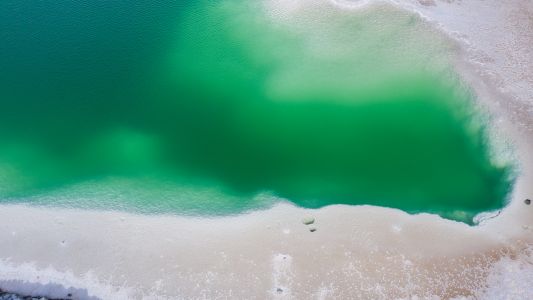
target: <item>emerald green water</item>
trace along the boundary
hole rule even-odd
[[[53,3],[8,0],[0,9],[0,66],[0,201],[187,214],[229,214],[267,207],[281,197],[303,207],[316,208],[332,204],[369,204],[403,209],[409,212],[429,212],[469,223],[474,213],[502,207],[511,185],[510,168],[493,164],[484,128],[485,118],[473,109],[473,95],[452,69],[454,45],[414,15],[383,4],[360,10],[348,10],[328,5],[318,9],[310,7],[291,15],[278,1],[160,1],[153,3],[94,1],[57,1]],[[272,13],[275,7],[283,14]]]

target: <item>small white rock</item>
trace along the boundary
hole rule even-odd
[[[303,224],[308,225],[313,224],[315,222],[315,218],[311,216],[307,216],[303,218],[302,221]]]

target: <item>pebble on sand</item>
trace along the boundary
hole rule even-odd
[[[525,199],[524,202],[526,205],[530,205],[531,204],[531,200],[529,199]]]
[[[309,216],[302,218],[302,223],[306,225],[309,225],[314,223],[315,222],[315,218],[310,216]]]
[[[315,232],[317,229],[314,227],[312,227],[308,230],[311,232]]]

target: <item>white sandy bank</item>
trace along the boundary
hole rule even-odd
[[[522,224],[501,224],[495,219],[484,226],[472,227],[427,214],[412,216],[397,210],[366,206],[357,207],[333,206],[311,211],[283,203],[271,209],[240,216],[210,219],[167,216],[144,216],[123,213],[40,208],[6,204],[0,208],[0,257],[5,258],[0,264],[0,288],[17,290],[21,287],[20,280],[45,284],[51,282],[82,289],[69,292],[82,298],[94,296],[104,299],[152,298],[237,298],[241,299],[281,297],[295,297],[299,299],[320,298],[390,298],[438,295],[444,297],[468,295],[482,290],[490,272],[489,265],[503,257],[520,253],[531,240],[532,230],[522,228]],[[315,217],[315,224],[305,226],[300,219],[310,214]],[[55,289],[55,297],[64,296],[64,289]],[[533,221],[533,206],[527,207],[529,219]],[[312,233],[309,229],[314,226],[317,230]]]

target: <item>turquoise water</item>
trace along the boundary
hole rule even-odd
[[[0,9],[0,29],[3,42],[0,46],[0,193],[1,201],[186,214],[231,214],[270,206],[280,197],[304,207],[316,208],[332,204],[368,204],[398,208],[411,212],[429,212],[467,222],[479,211],[501,208],[511,187],[510,167],[493,164],[484,125],[487,119],[473,110],[474,95],[455,73],[452,66],[453,44],[416,16],[384,4],[358,10],[347,10],[326,5],[324,9],[308,9],[296,15],[272,14],[263,1],[160,1],[153,3],[94,1],[59,1],[53,2],[7,1]]]

